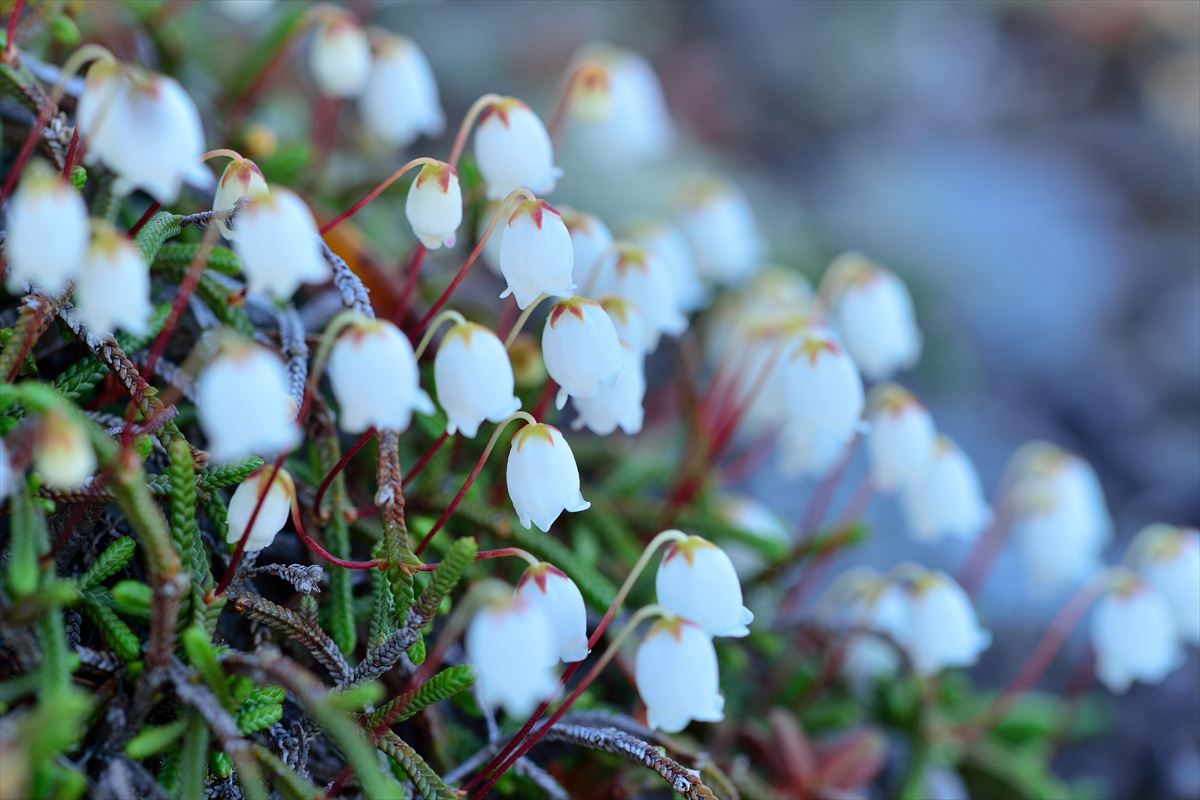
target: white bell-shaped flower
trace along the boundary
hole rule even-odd
[[[835,463],[859,431],[864,403],[862,380],[854,363],[832,335],[815,327],[805,327],[795,340],[788,342],[781,356],[774,353],[763,358],[778,358],[782,370],[783,412],[785,426],[781,453],[783,469],[794,476],[812,476],[821,474]],[[751,383],[757,379],[752,376],[747,379]]]
[[[543,357],[548,374],[561,387],[556,400],[556,407],[561,410],[568,396],[579,398],[592,397],[616,383],[623,365],[621,346],[611,320],[598,303],[576,296],[559,302],[551,309],[543,330],[542,341]]]
[[[550,622],[555,640],[558,658],[565,663],[582,661],[589,654],[585,605],[579,588],[564,572],[551,564],[543,562],[527,569],[518,582],[516,596],[542,612]]]
[[[190,97],[174,79],[135,67],[102,60],[94,63],[89,69],[77,108],[77,121],[89,162],[100,162],[117,174],[120,180],[117,191],[122,194],[136,188],[144,189],[162,204],[173,204],[186,177],[211,183],[211,175],[202,167],[201,158],[204,151],[204,135],[199,113]]]
[[[478,324],[468,322],[454,325],[441,340],[434,363],[434,375],[438,400],[447,415],[447,432],[452,435],[459,431],[467,438],[474,438],[482,421],[501,422],[520,408],[521,403],[514,393],[514,374],[508,354],[499,338],[490,330]]]
[[[836,624],[851,628],[866,628],[869,632],[851,634],[846,641],[841,671],[852,687],[859,695],[868,692],[880,678],[889,677],[897,673],[901,664],[901,654],[896,647],[903,647],[908,621],[907,597],[900,585],[869,568],[855,568],[840,574],[826,591],[821,602],[822,614]]]
[[[682,731],[691,721],[718,722],[723,719],[724,699],[720,692],[717,656],[711,637],[698,625],[681,618],[663,618],[654,623],[639,645],[635,659],[635,677],[639,695],[646,707],[648,723],[651,728],[670,733]]]
[[[419,373],[413,349],[408,339],[390,321],[361,318],[351,323],[339,334],[330,354],[327,369],[333,391],[339,406],[339,425],[346,433],[361,433],[372,427],[382,430],[404,431],[408,429],[413,411],[431,415],[435,410],[432,401],[419,384]]]
[[[217,464],[254,455],[269,455],[292,449],[301,440],[301,431],[296,421],[297,407],[289,392],[289,380],[285,365],[275,353],[255,343],[239,340],[229,344],[201,370],[196,383],[196,406],[201,427],[208,439],[210,459]]]
[[[614,326],[620,343],[632,349],[635,354],[646,355],[646,328],[641,312],[637,306],[626,298],[610,295],[599,298],[600,304]]]
[[[29,163],[9,204],[5,222],[6,233],[5,254],[8,262],[6,284],[11,293],[22,293],[29,284],[50,295],[59,295],[75,277],[81,265],[88,242],[89,226],[87,208],[80,194],[43,160],[37,159]]]
[[[549,135],[542,121],[521,101],[510,96],[490,103],[481,113],[475,135],[474,148],[475,157],[487,188],[487,198],[495,200],[502,199],[515,189],[523,187],[537,195],[551,194],[562,171],[554,165],[553,149]]]
[[[938,435],[932,455],[921,472],[902,486],[902,506],[913,536],[920,542],[932,542],[946,537],[972,541],[992,518],[976,469],[964,452],[949,437]]]
[[[1013,457],[1009,472],[1011,483],[1004,495],[1004,512],[1023,565],[1035,584],[1046,588],[1082,581],[1096,571],[1102,562],[1101,553],[1111,538],[1112,522],[1106,507],[1103,491],[1094,470],[1082,459],[1056,446],[1045,442],[1033,442],[1022,447]]]
[[[266,180],[258,166],[250,159],[230,159],[218,182],[213,204],[213,211],[218,213],[232,209],[242,199],[269,192]],[[223,219],[218,218],[217,225],[222,235],[229,240],[236,238],[236,231]]]
[[[869,379],[875,381],[889,378],[897,372],[910,368],[919,361],[923,338],[917,326],[911,298],[906,287],[895,274],[877,265],[858,253],[847,253],[833,260],[822,282],[821,293],[830,310],[832,320],[856,363]]]
[[[719,180],[709,180],[697,185],[688,193],[678,218],[679,225],[691,246],[696,259],[697,270],[703,279],[713,284],[739,284],[750,278],[760,264],[764,250],[764,244],[755,222],[752,211],[743,194],[733,184]]]
[[[97,462],[94,449],[83,426],[76,420],[67,414],[57,410],[52,410],[44,415],[34,444],[33,467],[47,487],[68,491],[79,488],[96,470]]]
[[[89,330],[100,336],[112,334],[117,327],[134,334],[144,332],[153,310],[150,300],[150,285],[149,270],[139,248],[131,240],[106,223],[95,226],[93,238],[86,252],[76,282],[74,301],[78,318]]]
[[[1119,693],[1126,691],[1134,681],[1158,683],[1181,664],[1182,656],[1171,611],[1167,601],[1154,589],[1131,572],[1123,570],[1113,578],[1096,605],[1091,623],[1091,642],[1095,651],[1097,676],[1109,690]]]
[[[643,357],[627,345],[621,344],[623,366],[615,383],[591,397],[575,397],[573,402],[577,415],[572,424],[572,429],[577,430],[586,427],[594,433],[603,436],[610,434],[619,427],[626,434],[633,435],[641,432],[644,415],[643,402],[646,390]]]
[[[452,247],[455,241],[457,230],[462,221],[463,209],[461,190],[457,171],[447,163],[425,164],[411,186],[406,202],[406,215],[415,235],[427,249],[437,250],[443,246]]]
[[[329,12],[322,15],[315,29],[310,54],[310,65],[319,91],[323,96],[339,99],[357,97],[364,91],[371,73],[372,55],[369,41],[365,32],[353,14],[331,7]]]
[[[689,321],[680,309],[673,279],[664,262],[644,248],[636,246],[622,246],[618,250],[609,270],[598,280],[601,292],[626,298],[642,312],[647,350],[653,352],[663,334],[677,336],[686,330]]]
[[[662,157],[674,139],[674,128],[666,105],[662,88],[652,67],[642,56],[627,50],[595,45],[584,48],[571,71],[581,70],[571,109],[572,115],[570,135],[578,150],[601,162],[639,162]]]
[[[506,473],[509,496],[522,525],[526,528],[536,525],[542,532],[547,532],[563,511],[578,512],[591,507],[581,494],[578,468],[570,446],[556,428],[540,423],[523,426],[513,438],[509,454]]]
[[[644,220],[634,224],[628,231],[628,238],[642,246],[665,264],[672,279],[678,304],[681,310],[686,313],[701,309],[708,303],[710,293],[698,274],[694,257],[686,238],[678,228],[661,220]]]
[[[374,28],[369,33],[374,49],[374,59],[359,103],[367,132],[389,146],[405,148],[422,135],[433,137],[441,135],[445,127],[445,120],[434,75],[426,56],[416,44],[407,38]]]
[[[686,540],[672,542],[666,549],[656,575],[656,592],[659,605],[672,613],[695,623],[712,636],[742,637],[749,634],[748,626],[753,620],[753,614],[743,606],[741,586],[732,562],[722,549],[702,538],[691,534]]]
[[[991,644],[991,634],[980,626],[969,598],[960,586],[945,573],[912,568],[902,584],[906,595],[907,623],[898,630],[916,673],[920,675],[933,675],[947,668],[969,667],[977,661],[980,654]]]
[[[480,258],[492,273],[499,277],[503,277],[501,266],[500,256],[504,229],[504,221],[498,221],[497,227],[489,237],[484,241]],[[485,201],[483,207],[481,218],[485,220],[489,220],[498,213],[502,205],[502,201]]]
[[[227,542],[236,545],[244,535],[260,496],[266,494],[245,545],[245,551],[252,552],[267,548],[286,523],[295,501],[295,489],[293,479],[285,469],[280,469],[268,489],[267,482],[274,470],[270,465],[256,471],[240,484],[234,492],[228,505],[228,521]]]
[[[575,264],[571,237],[558,211],[543,200],[522,201],[509,217],[502,234],[499,258],[501,271],[508,285],[501,298],[513,293],[519,308],[526,309],[541,293],[561,297],[570,297],[576,288],[571,276]]]
[[[784,427],[788,420],[788,407],[786,386],[789,363],[786,344],[792,335],[786,327],[768,321],[752,328],[742,323],[731,326],[718,321],[714,323],[732,339],[736,339],[737,350],[727,352],[718,369],[727,369],[731,363],[739,376],[747,376],[734,385],[735,401],[746,408],[737,430],[749,439]],[[840,441],[842,434],[830,438]],[[801,322],[796,322],[802,329],[807,327]]]
[[[488,602],[474,617],[468,627],[465,639],[468,662],[473,669],[480,701],[490,708],[502,707],[510,716],[526,718],[539,702],[549,699],[557,690],[558,684],[554,668],[558,655],[553,626],[542,610],[520,596]]]
[[[1152,524],[1139,532],[1130,548],[1130,563],[1140,574],[1167,602],[1171,611],[1177,636],[1179,641],[1200,646],[1200,530],[1183,528],[1162,524]]]
[[[331,272],[321,252],[321,241],[315,221],[309,209],[299,197],[288,189],[277,187],[273,192],[256,194],[244,203],[235,222],[238,231],[233,247],[239,257],[249,293],[265,293],[277,299],[288,299],[302,283],[319,283],[329,279]]]
[[[763,503],[745,495],[725,493],[717,499],[716,511],[718,518],[732,527],[766,542],[786,545],[791,542],[791,533],[788,527],[778,515]],[[765,564],[762,552],[750,544],[731,539],[725,541],[723,548],[734,566],[737,573],[743,580],[759,572]]]
[[[576,285],[583,287],[591,296],[600,276],[607,273],[607,269],[616,256],[610,251],[614,240],[610,230],[598,217],[568,208],[559,208],[561,216],[571,238],[574,265],[573,278]]]
[[[937,434],[936,427],[931,414],[912,393],[897,385],[888,383],[875,386],[868,395],[866,416],[869,426],[866,442],[873,488],[882,492],[892,492],[924,471],[934,452]]]
[[[723,292],[706,318],[704,348],[709,363],[716,365],[733,353],[740,351],[747,337],[765,329],[802,328],[815,320],[812,286],[797,270],[776,266],[765,267],[743,286],[734,291]]]

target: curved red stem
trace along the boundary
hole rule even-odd
[[[333,481],[345,468],[351,459],[374,437],[376,432],[375,428],[371,427],[343,454],[323,479],[317,490],[313,503],[313,513],[321,519],[321,508],[324,495]]]

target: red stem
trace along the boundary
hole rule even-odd
[[[558,387],[556,383],[551,379],[547,379],[546,383],[531,413],[537,420],[544,420],[551,401],[555,395]]]
[[[969,597],[974,599],[982,588],[993,565],[1008,538],[1011,528],[1007,523],[998,504],[993,502],[993,517],[983,533],[978,537],[959,573],[957,580]]]
[[[237,567],[242,559],[247,541],[265,502],[266,497],[278,474],[286,458],[286,452],[280,454],[272,466],[266,485],[260,492],[245,529],[237,545],[228,565],[219,583],[209,598],[205,602],[210,605],[223,595],[234,577]]]
[[[802,517],[797,534],[803,539],[814,535],[822,522],[837,488],[851,461],[858,441],[857,435],[846,448],[844,454],[826,474],[815,489]]]
[[[131,238],[135,236],[153,216],[160,209],[160,203],[154,200],[144,213],[133,226],[129,229],[128,236]]]
[[[505,557],[525,557],[519,548],[511,547],[494,549],[479,551],[477,552],[474,560],[478,561],[495,559]],[[434,571],[440,564],[436,562],[428,562],[412,568],[416,571]]]
[[[3,57],[4,63],[11,64],[13,60],[13,56],[16,48],[15,43],[15,39],[18,20],[24,4],[24,0],[15,0],[12,12],[8,20],[7,27],[7,33]]]
[[[79,144],[79,136],[78,125],[72,130],[72,135],[64,161],[63,177],[69,179],[73,168]]]
[[[414,335],[420,335],[426,327],[438,313],[461,283],[470,269],[478,258],[487,240],[485,236],[478,241],[466,260],[447,287],[417,324],[413,332]]]
[[[305,545],[313,552],[326,561],[340,567],[353,570],[366,570],[380,568],[386,568],[386,562],[379,559],[361,562],[344,560],[335,556],[330,553],[308,535],[303,526],[299,511],[299,503],[292,503],[292,520],[298,536]]]
[[[413,551],[414,555],[420,555],[435,535],[444,525],[452,515],[482,470],[490,453],[485,450],[480,456],[472,470],[451,502],[443,512],[427,534],[421,540]]]
[[[323,518],[321,511],[322,501],[327,490],[334,480],[345,468],[351,459],[374,437],[376,432],[375,428],[371,427],[343,454],[323,479],[317,490],[313,504],[313,514],[319,518]]]
[[[424,245],[418,244],[413,251],[403,287],[397,300],[395,309],[393,313],[393,322],[400,326],[416,287],[420,271],[427,249]]]
[[[401,486],[403,488],[423,470],[440,449],[449,437],[449,433],[444,431],[428,450],[424,453],[409,472],[402,477]]]
[[[0,192],[0,206],[10,195],[17,180],[36,145],[41,132],[54,109],[48,101],[41,109],[34,123],[31,127],[13,163],[10,171]]]

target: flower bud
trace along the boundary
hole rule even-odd
[[[153,311],[150,299],[149,270],[139,248],[130,240],[107,223],[100,223],[96,227],[91,243],[85,254],[75,287],[74,300],[79,320],[97,336],[111,335],[117,327],[134,334],[143,333]]]
[[[1169,605],[1161,595],[1132,573],[1122,570],[1097,603],[1091,623],[1091,640],[1096,656],[1096,675],[1112,692],[1123,693],[1136,680],[1156,684],[1181,664],[1182,656],[1176,637],[1176,631]]]
[[[413,411],[433,415],[435,409],[431,400],[419,384],[419,373],[413,349],[407,338],[391,323],[385,320],[359,318],[340,333],[330,353],[327,369],[333,391],[339,407],[339,426],[347,433],[362,433],[371,427],[402,432],[409,428]]]
[[[1170,607],[1177,637],[1182,642],[1200,646],[1200,530],[1183,528],[1160,524],[1146,526],[1136,537],[1130,548],[1130,563],[1150,585],[1161,594]]]
[[[550,621],[559,659],[565,663],[582,661],[589,654],[586,624],[586,612],[582,595],[576,584],[563,572],[553,565],[543,562],[526,570],[517,584],[516,596],[542,612],[546,619]]]
[[[821,293],[830,310],[833,321],[852,356],[865,375],[873,381],[883,380],[916,364],[922,350],[922,336],[916,324],[912,301],[907,289],[895,274],[873,263],[859,253],[846,253],[832,262],[822,282]]]
[[[448,164],[440,162],[436,164],[425,164],[413,183],[406,199],[406,215],[415,235],[427,249],[436,250],[443,246],[452,247],[463,215],[461,190],[457,171]]]
[[[28,284],[52,296],[60,295],[79,270],[88,241],[88,213],[82,197],[56,172],[39,158],[28,164],[7,211],[5,252],[8,262],[6,285],[12,293],[22,293]]]
[[[514,394],[514,374],[507,352],[498,337],[490,330],[480,325],[468,322],[454,325],[441,340],[435,357],[434,372],[438,400],[447,415],[447,432],[452,435],[459,431],[468,438],[473,438],[484,419],[498,424],[520,408],[521,402]]]
[[[425,55],[415,43],[404,37],[393,35],[379,29],[372,29],[370,33],[374,49],[374,58],[360,102],[366,131],[385,144],[395,147],[407,147],[421,135],[439,136],[445,128],[445,121],[433,72]]]
[[[702,309],[709,301],[709,291],[697,272],[695,260],[687,241],[677,227],[660,220],[643,220],[629,229],[629,238],[643,247],[662,261],[671,276],[680,309],[686,313]]]
[[[621,344],[623,366],[615,383],[591,397],[575,397],[573,402],[577,415],[572,424],[572,430],[578,430],[585,427],[600,436],[610,435],[618,426],[625,434],[634,435],[641,431],[644,417],[643,404],[645,392],[644,360],[627,345]]]
[[[320,283],[330,278],[330,270],[322,255],[321,240],[314,218],[302,200],[288,189],[277,187],[273,192],[255,195],[243,205],[236,220],[237,232],[234,247],[247,280],[247,290],[251,293],[266,293],[277,299],[288,299],[302,283]]]
[[[710,180],[693,187],[686,200],[678,220],[696,258],[696,266],[701,277],[710,283],[723,284],[739,284],[751,277],[763,256],[763,241],[757,229],[749,204],[738,189],[726,181]]]
[[[914,395],[899,385],[889,383],[875,386],[867,397],[867,420],[870,426],[866,440],[872,483],[875,489],[882,492],[891,492],[923,472],[934,451],[937,433],[932,416]]]
[[[823,473],[837,461],[859,430],[864,403],[864,393],[861,378],[854,363],[832,335],[814,326],[805,326],[794,342],[789,342],[778,357],[781,361],[785,424],[782,456],[784,469],[791,474],[809,476]],[[753,383],[755,376],[751,375],[746,380]]]
[[[641,162],[662,157],[674,140],[674,130],[659,81],[648,61],[634,52],[607,46],[588,46],[575,62],[576,68],[581,70],[571,107],[571,138],[582,152],[601,162]]]
[[[542,610],[521,597],[490,602],[476,614],[469,625],[465,640],[468,661],[474,671],[480,702],[490,708],[503,707],[510,716],[521,718],[527,717],[538,703],[551,697],[556,691],[558,684],[554,669],[557,657],[553,627]]]
[[[634,353],[644,356],[646,352],[646,328],[640,309],[628,299],[612,295],[606,295],[598,299],[599,303],[614,325],[620,343],[624,346],[628,346]]]
[[[586,122],[597,122],[607,120],[613,112],[613,106],[608,71],[604,65],[592,62],[578,64],[568,72],[575,74],[575,85],[570,102],[570,110],[573,117]]]
[[[236,545],[244,534],[261,495],[266,494],[245,546],[245,551],[252,552],[267,548],[286,523],[296,497],[293,479],[285,469],[280,469],[268,489],[266,483],[274,469],[268,466],[258,470],[241,483],[234,492],[228,507],[228,520],[227,543]]]
[[[990,521],[991,512],[984,495],[977,472],[969,459],[954,442],[944,435],[936,437],[932,455],[921,472],[915,475],[902,486],[902,505],[912,533],[919,542],[932,542],[944,538],[955,538],[972,541]]]
[[[646,707],[649,727],[669,733],[683,731],[690,721],[718,722],[723,719],[724,699],[720,693],[717,656],[710,636],[694,623],[678,618],[663,618],[654,623],[639,645],[635,659],[635,676],[638,692]]]
[[[907,622],[902,628],[902,640],[916,673],[923,676],[933,675],[947,668],[969,667],[977,661],[979,656],[991,643],[991,635],[979,625],[969,598],[959,585],[945,573],[917,568],[902,582],[907,602]]]
[[[230,210],[242,199],[269,192],[267,183],[259,167],[251,160],[243,158],[230,160],[218,182],[213,204],[213,212],[218,213]],[[225,219],[217,218],[217,225],[222,235],[229,240],[236,238],[236,232]]]
[[[371,48],[366,34],[352,13],[337,10],[325,15],[317,24],[310,54],[310,65],[320,93],[328,98],[349,98],[359,96],[366,87],[372,66]]]
[[[621,347],[613,324],[599,304],[581,297],[575,296],[554,305],[547,318],[542,337],[542,352],[548,374],[561,387],[556,400],[556,407],[561,410],[568,397],[592,397],[615,384],[622,368]]]
[[[297,408],[288,390],[288,375],[284,365],[277,355],[264,347],[247,341],[237,341],[228,346],[201,370],[196,383],[196,405],[200,424],[208,440],[211,461],[221,463],[254,455],[269,455],[292,449],[302,438],[296,419]]]
[[[553,164],[552,142],[543,123],[522,101],[508,97],[492,102],[481,114],[475,136],[474,149],[476,160],[485,182],[489,199],[497,200],[505,197],[515,189],[523,187],[537,195],[551,194],[562,171]]]
[[[527,308],[542,292],[552,296],[570,297],[576,287],[572,279],[574,260],[571,237],[558,211],[541,199],[521,202],[509,217],[502,234],[499,258],[501,271],[509,286],[500,297],[513,294],[520,309]]]
[[[656,591],[658,603],[670,612],[695,623],[712,636],[742,637],[749,634],[748,626],[753,620],[753,614],[743,606],[741,586],[732,563],[724,551],[705,539],[693,535],[668,545],[656,575]]]
[[[645,249],[638,247],[621,247],[607,274],[602,276],[599,283],[604,292],[625,298],[637,306],[642,314],[647,350],[651,352],[656,348],[662,334],[677,336],[687,329],[688,319],[680,310],[673,280],[664,263]]]
[[[571,238],[573,254],[573,279],[576,285],[585,287],[589,294],[594,294],[591,290],[595,288],[597,279],[607,273],[607,268],[614,259],[610,250],[614,240],[609,228],[598,217],[567,208],[559,208],[561,216]]]
[[[45,414],[34,445],[33,466],[45,485],[51,488],[70,491],[78,488],[95,472],[97,463],[95,453],[86,431],[75,419],[63,412],[55,409]]]
[[[557,429],[547,424],[527,424],[513,436],[506,471],[509,496],[522,525],[528,529],[533,524],[546,533],[563,511],[577,512],[589,509],[591,504],[582,498],[578,468],[569,445]]]

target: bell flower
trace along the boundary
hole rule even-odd
[[[869,427],[866,441],[872,485],[881,492],[892,492],[924,471],[934,452],[937,434],[932,416],[913,394],[898,385],[888,383],[873,387],[867,398],[867,420]]]
[[[508,285],[501,298],[513,293],[519,308],[525,309],[542,293],[553,296],[570,297],[576,287],[572,279],[574,260],[571,237],[558,211],[541,199],[521,202],[509,217],[502,235],[499,257],[501,272]]]
[[[256,471],[239,485],[232,495],[228,508],[228,521],[227,542],[236,545],[245,533],[255,507],[264,493],[265,497],[245,545],[245,551],[252,552],[267,548],[286,523],[295,499],[294,481],[286,470],[280,469],[268,488],[267,481],[273,471],[273,467],[267,466]]]
[[[707,304],[710,293],[697,272],[695,260],[687,240],[678,228],[662,220],[644,220],[634,224],[628,231],[628,238],[643,247],[663,262],[671,276],[680,309],[686,313],[699,310]]]
[[[139,249],[131,240],[106,223],[96,225],[92,241],[86,252],[76,282],[74,301],[79,320],[97,336],[111,335],[117,327],[134,334],[144,332],[153,310],[150,300],[150,286],[149,269]]]
[[[556,303],[548,315],[542,334],[543,357],[548,374],[561,387],[556,400],[556,407],[561,410],[568,396],[579,398],[593,397],[617,382],[622,366],[622,350],[614,327],[608,316],[596,302],[577,296]]]
[[[1169,604],[1160,594],[1132,573],[1123,570],[1110,581],[1094,610],[1091,627],[1091,642],[1096,654],[1096,674],[1110,691],[1123,694],[1136,679],[1148,683],[1158,683],[1182,663],[1182,657]]]
[[[683,730],[691,721],[718,722],[723,719],[724,699],[720,693],[717,656],[710,636],[699,626],[684,619],[668,617],[656,620],[640,643],[635,658],[635,679],[639,695],[646,706],[649,727],[669,733],[676,733]]]
[[[936,440],[932,456],[921,471],[903,485],[901,498],[904,511],[914,537],[920,542],[932,542],[946,537],[972,541],[990,521],[991,513],[976,471],[970,460],[954,442],[944,435],[939,435]]]
[[[262,346],[248,341],[238,340],[228,345],[200,371],[196,384],[196,404],[200,425],[208,440],[210,457],[214,463],[222,463],[254,455],[269,455],[292,449],[301,440],[301,432],[296,420],[297,408],[290,394],[287,370],[276,354]]]
[[[518,582],[515,596],[542,612],[551,625],[558,657],[564,663],[578,662],[586,658],[589,652],[588,645],[586,610],[579,587],[562,571],[549,563],[543,562],[527,569]]]
[[[619,248],[607,274],[602,276],[599,283],[603,292],[626,298],[642,312],[647,350],[652,352],[656,348],[662,334],[677,336],[687,329],[688,319],[680,309],[672,277],[662,261],[643,248],[634,246],[624,246]]]
[[[432,401],[419,384],[419,373],[413,349],[407,338],[389,321],[361,318],[347,326],[339,335],[330,353],[328,364],[328,374],[339,408],[339,425],[346,433],[361,433],[372,427],[403,432],[408,429],[413,411],[431,415],[435,410]]]
[[[277,299],[288,299],[302,283],[321,283],[330,277],[330,270],[322,255],[321,241],[315,221],[309,209],[299,197],[288,189],[277,187],[273,192],[256,194],[243,205],[236,220],[237,232],[234,247],[247,280],[247,290],[251,293],[265,293]]]
[[[612,295],[606,295],[599,298],[599,303],[614,325],[620,344],[627,346],[636,354],[645,355],[647,351],[646,342],[646,328],[641,311],[634,303],[625,298]]]
[[[218,182],[213,204],[213,211],[219,213],[234,208],[239,200],[270,192],[266,180],[258,166],[251,159],[230,159]],[[222,235],[229,240],[236,238],[236,232],[225,219],[217,218],[217,225]]]
[[[434,375],[438,400],[447,415],[447,432],[452,435],[460,431],[468,438],[473,438],[484,420],[499,423],[520,408],[521,403],[514,393],[514,374],[508,354],[498,337],[490,330],[478,324],[468,322],[454,325],[441,340],[434,363]]]
[[[326,97],[339,99],[356,97],[363,93],[370,76],[372,65],[372,55],[369,41],[365,32],[352,13],[332,9],[319,20],[315,31],[310,54],[310,64],[319,92]]]
[[[455,241],[457,230],[462,221],[463,212],[461,191],[457,171],[447,163],[425,164],[412,184],[406,200],[406,215],[415,235],[427,249],[436,250],[443,246],[452,247]]]
[[[468,662],[474,670],[480,701],[490,708],[503,707],[510,716],[526,718],[538,703],[551,697],[559,687],[554,668],[558,655],[553,626],[543,610],[520,596],[488,603],[474,617],[468,627],[465,639]]]
[[[6,284],[11,293],[22,293],[29,284],[49,295],[57,296],[63,292],[79,270],[88,242],[88,212],[81,195],[43,160],[37,159],[29,163],[9,204],[5,222],[6,231],[5,252],[8,263]]]
[[[591,294],[599,276],[606,273],[614,258],[610,249],[614,239],[608,227],[596,216],[567,208],[560,208],[561,217],[570,235],[573,253],[573,278],[576,285],[583,286]]]
[[[477,163],[486,184],[488,199],[496,200],[504,198],[515,189],[524,187],[538,196],[552,193],[562,170],[554,166],[552,145],[548,132],[540,119],[522,101],[509,97],[493,101],[481,114],[475,135],[474,150]]]
[[[869,568],[855,568],[842,573],[831,585],[822,599],[823,612],[836,624],[852,628],[864,628],[871,632],[851,634],[846,641],[842,666],[842,671],[852,688],[861,695],[870,690],[880,678],[894,676],[900,668],[900,654],[896,649],[905,639],[908,621],[907,595],[898,583]]]
[[[51,410],[44,416],[34,444],[33,467],[47,487],[70,491],[78,488],[96,471],[97,463],[94,449],[83,426],[72,417],[58,410]],[[3,466],[8,469],[8,463]]]
[[[656,592],[659,605],[672,613],[695,623],[712,636],[744,637],[750,633],[748,627],[754,615],[743,606],[741,586],[732,562],[719,547],[700,537],[692,535],[683,540],[671,543],[665,551],[656,575]]]
[[[959,585],[945,573],[916,568],[902,581],[907,603],[907,621],[897,632],[902,633],[901,642],[906,648],[915,672],[919,675],[933,675],[947,668],[969,667],[977,661],[980,654],[991,644],[991,635],[979,625],[969,598]]]
[[[556,428],[541,423],[526,425],[517,432],[511,443],[506,472],[509,495],[521,523],[527,529],[534,525],[546,533],[563,511],[578,512],[591,507],[581,494],[579,472],[570,446]]]
[[[775,358],[782,371],[782,389],[784,428],[782,457],[785,470],[794,475],[812,476],[822,473],[834,464],[859,431],[864,403],[864,393],[861,378],[854,363],[833,336],[817,327],[806,327],[779,352],[772,353],[768,358]]]
[[[695,253],[697,270],[705,281],[715,284],[741,284],[751,277],[760,263],[764,249],[763,241],[757,228],[750,206],[740,191],[729,182],[718,180],[709,180],[694,186],[686,198],[678,219],[679,225]]]
[[[592,45],[583,50],[571,71],[580,70],[580,76],[571,107],[571,138],[580,151],[600,161],[637,163],[659,158],[666,153],[674,138],[674,128],[666,105],[662,88],[652,67],[642,56],[628,50]]]
[[[644,417],[643,402],[646,390],[643,358],[627,345],[621,344],[623,366],[615,383],[591,397],[575,397],[573,402],[577,415],[572,424],[572,429],[577,430],[586,427],[597,435],[607,436],[619,427],[625,434],[634,435],[641,431]]]
[[[1143,578],[1166,600],[1171,612],[1177,637],[1182,642],[1200,646],[1200,530],[1183,528],[1154,523],[1139,532],[1130,548],[1130,562]]]
[[[416,44],[407,38],[394,35],[374,27],[369,33],[374,49],[374,58],[360,101],[365,127],[369,134],[392,147],[407,147],[422,135],[433,137],[439,136],[445,128],[445,120],[434,75],[426,56]]]

